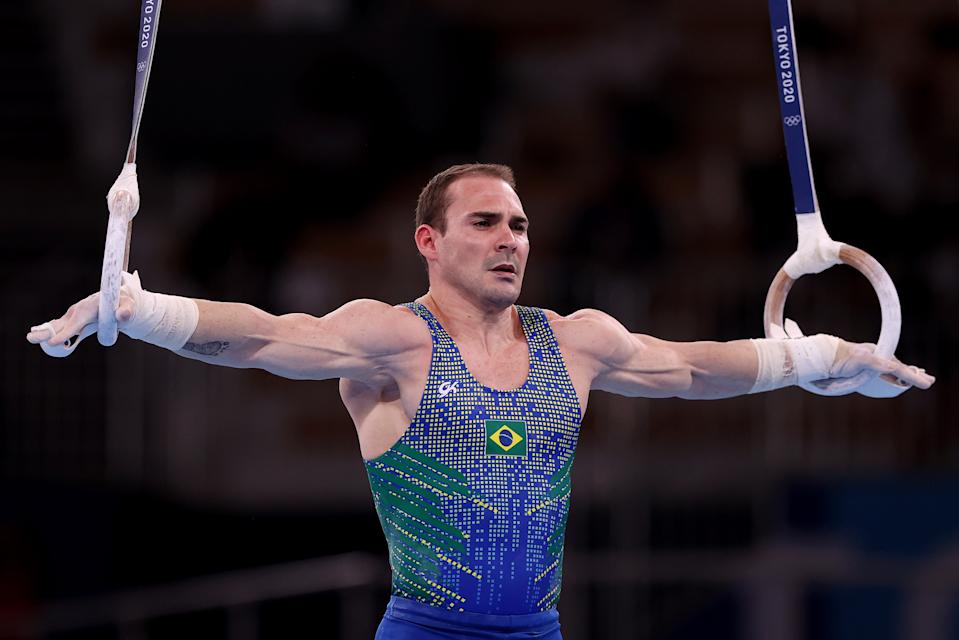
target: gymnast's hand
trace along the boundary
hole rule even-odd
[[[56,357],[63,357],[69,355],[79,342],[88,336],[96,332],[98,315],[99,292],[96,292],[70,306],[62,316],[31,328],[26,338],[31,344],[40,344],[47,354]],[[135,286],[139,289],[139,278],[137,274],[124,274],[124,283],[121,288],[119,304],[116,314],[119,329],[123,331],[135,310],[135,301],[131,293],[132,280],[135,280]]]
[[[896,397],[913,386],[926,390],[935,382],[935,378],[916,366],[907,366],[895,357],[885,358],[874,354],[877,345],[870,343],[854,343],[831,337],[836,350],[828,370],[829,378],[851,378],[864,370],[880,374],[854,391],[867,397],[880,398]],[[801,338],[805,335],[796,322],[787,318],[782,327],[774,323],[771,328],[771,337],[782,339]],[[827,380],[812,380],[799,385],[808,391],[825,390],[829,384]]]
[[[906,365],[896,358],[884,358],[874,354],[877,345],[869,343],[854,343],[840,340],[834,360],[829,372],[835,378],[846,378],[854,376],[864,370],[876,372],[888,383],[896,385],[914,386],[921,389],[929,389],[935,381],[935,377],[930,375],[923,369],[913,366]],[[861,388],[856,391],[866,396],[872,396],[868,388]],[[821,388],[825,387],[824,381],[816,381],[812,383]]]

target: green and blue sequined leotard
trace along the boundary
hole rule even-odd
[[[365,463],[376,509],[389,546],[393,594],[448,610],[493,614],[523,614],[548,610],[557,604],[561,587],[563,548],[571,485],[570,474],[581,421],[580,405],[555,337],[542,309],[516,306],[529,348],[529,377],[518,389],[506,391],[485,387],[472,377],[454,341],[424,305],[410,302],[406,306],[428,323],[433,343],[430,369],[421,403],[407,431],[388,452]]]

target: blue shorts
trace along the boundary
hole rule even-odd
[[[562,640],[558,611],[554,608],[544,612],[518,615],[497,615],[450,611],[396,596],[392,596],[375,636],[375,640],[516,640],[521,639]]]

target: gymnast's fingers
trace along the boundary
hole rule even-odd
[[[850,343],[842,341],[839,346],[832,371],[833,376],[839,378],[851,377],[864,370],[871,370],[880,374],[891,384],[909,385],[922,389],[928,389],[935,381],[935,377],[928,374],[921,368],[904,364],[894,356],[887,358],[875,354],[875,345],[870,343]],[[824,389],[826,383],[824,381],[813,383]]]
[[[927,389],[935,382],[936,378],[928,374],[925,369],[914,366],[907,365],[893,355],[877,367],[888,381],[893,384],[899,383],[900,384],[905,383],[923,389]],[[869,347],[872,353],[875,351],[876,345],[871,343],[861,343],[865,346]]]
[[[28,341],[34,344],[46,342],[52,345],[59,345],[64,343],[70,338],[80,333],[84,327],[97,321],[98,293],[94,293],[73,305],[69,308],[65,314],[61,317],[31,328],[30,332],[26,335]]]
[[[49,341],[57,332],[57,328],[62,321],[57,319],[32,327],[30,331],[26,336],[27,341],[33,344],[37,344]]]
[[[135,300],[121,288],[119,302],[115,317],[121,327],[133,317],[135,306]]]
[[[876,358],[880,361],[874,368],[878,370],[882,373],[888,373],[896,377],[902,382],[916,387],[922,389],[929,389],[936,380],[935,376],[930,375],[923,369],[916,366],[907,365],[897,360],[881,358]]]
[[[935,381],[935,377],[926,373],[924,369],[914,366],[906,365],[894,357],[886,358],[870,354],[862,356],[862,367],[879,373],[893,384],[906,384],[922,389],[928,389]]]

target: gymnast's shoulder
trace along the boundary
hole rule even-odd
[[[557,340],[564,351],[579,355],[590,355],[601,358],[609,357],[618,350],[632,346],[633,336],[620,322],[610,315],[597,309],[586,308],[578,310],[565,316],[548,309],[543,310]]]
[[[319,319],[330,333],[349,336],[355,341],[375,350],[377,346],[388,352],[404,351],[418,347],[431,344],[428,330],[423,322],[402,305],[392,305],[378,300],[362,298],[351,301]]]

